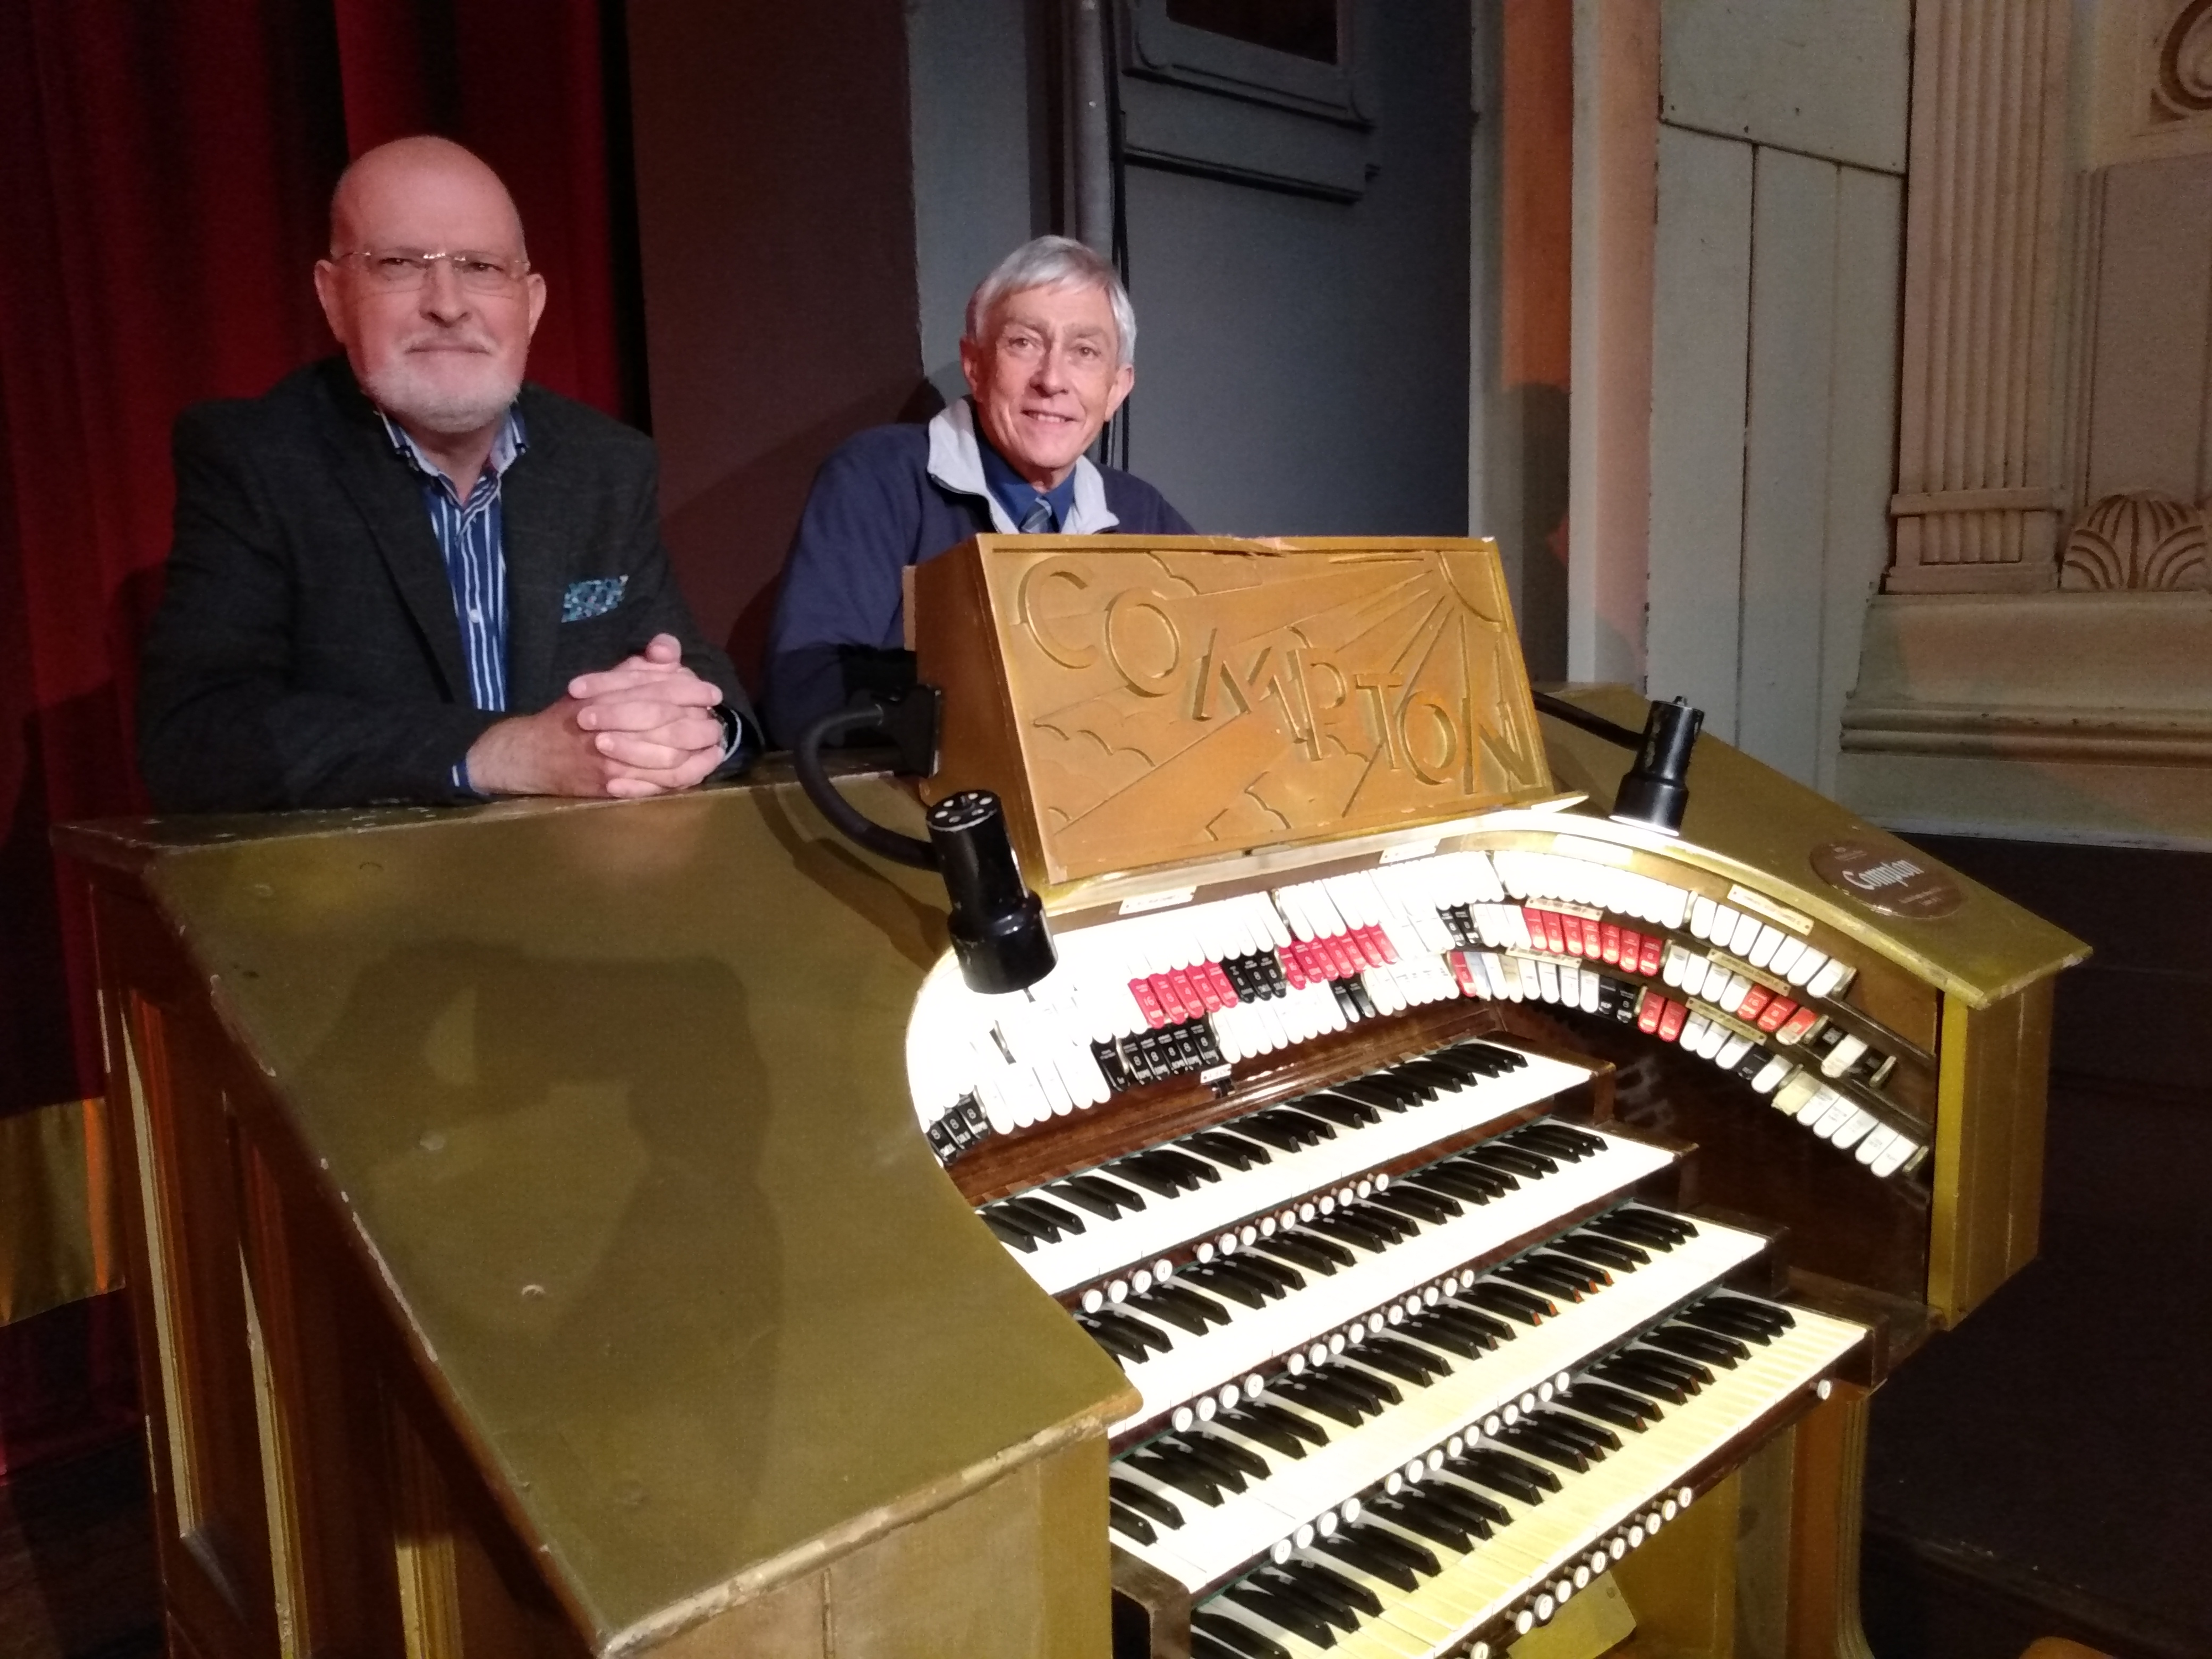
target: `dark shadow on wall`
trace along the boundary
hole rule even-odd
[[[1569,394],[1563,386],[1528,382],[1507,390],[1504,418],[1511,436],[1518,510],[1515,521],[1493,532],[1519,550],[1522,577],[1518,625],[1529,678],[1542,683],[1567,678],[1567,551]]]

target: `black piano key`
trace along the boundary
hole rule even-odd
[[[1428,1057],[1431,1061],[1464,1071],[1478,1079],[1491,1079],[1501,1076],[1510,1068],[1497,1050],[1476,1044],[1467,1044],[1443,1050]]]
[[[1222,1304],[1178,1279],[1175,1282],[1157,1284],[1151,1294],[1157,1298],[1176,1303],[1212,1324],[1225,1326],[1231,1322],[1230,1312]]]
[[[1262,1238],[1255,1248],[1271,1254],[1279,1254],[1285,1244],[1293,1245],[1339,1267],[1347,1267],[1354,1265],[1358,1259],[1346,1246],[1316,1233],[1303,1224],[1297,1228],[1280,1231],[1271,1239]],[[1294,1253],[1291,1258],[1296,1261],[1298,1258]]]
[[[1253,1479],[1265,1479],[1273,1471],[1265,1459],[1248,1448],[1211,1432],[1202,1425],[1183,1437],[1192,1445],[1204,1449],[1213,1456],[1224,1461]],[[1219,1424],[1223,1419],[1218,1416],[1213,1421]]]
[[[1390,1210],[1414,1220],[1429,1224],[1439,1224],[1465,1212],[1463,1204],[1450,1196],[1401,1182],[1375,1191],[1364,1202]]]
[[[1396,1237],[1340,1211],[1331,1214],[1318,1214],[1301,1224],[1301,1231],[1319,1234],[1371,1254],[1379,1254],[1396,1242]]]
[[[1133,1295],[1119,1306],[1124,1311],[1140,1312],[1149,1318],[1157,1319],[1194,1336],[1203,1336],[1208,1329],[1210,1322],[1203,1315],[1155,1291]]]
[[[1352,1367],[1332,1365],[1309,1370],[1304,1377],[1325,1388],[1333,1387],[1356,1398],[1371,1401],[1378,1413],[1383,1406],[1401,1403],[1403,1395],[1396,1385],[1382,1376]]]
[[[1546,1297],[1561,1297],[1573,1303],[1583,1300],[1586,1293],[1583,1283],[1525,1260],[1504,1263],[1490,1270],[1494,1278]]]
[[[1514,1174],[1533,1180],[1557,1173],[1559,1160],[1504,1138],[1477,1144],[1460,1155],[1465,1158],[1501,1166]]]
[[[1058,1242],[1066,1230],[1054,1214],[1066,1215],[1060,1206],[1042,1205],[1025,1195],[1003,1199],[994,1206],[1001,1216],[1010,1216],[1030,1227],[1034,1235],[1049,1242]]]
[[[1379,1578],[1407,1593],[1417,1589],[1421,1580],[1403,1563],[1375,1547],[1369,1538],[1355,1534],[1353,1528],[1345,1528],[1325,1538],[1316,1539],[1313,1548],[1345,1562],[1371,1577]]]
[[[1500,1442],[1534,1456],[1578,1473],[1588,1471],[1591,1459],[1583,1449],[1532,1430],[1525,1420],[1500,1429],[1495,1437]]]
[[[1769,1345],[1778,1333],[1771,1328],[1737,1316],[1724,1310],[1696,1306],[1681,1310],[1675,1316],[1676,1322],[1742,1342],[1755,1342],[1761,1346]]]
[[[1611,1429],[1564,1412],[1540,1411],[1533,1414],[1536,1420],[1546,1427],[1558,1431],[1571,1439],[1609,1451],[1619,1449],[1622,1443],[1619,1435]]]
[[[1326,1622],[1297,1603],[1248,1579],[1230,1586],[1224,1593],[1226,1597],[1256,1613],[1271,1623],[1304,1638],[1320,1647],[1334,1647],[1337,1637]]]
[[[1251,1417],[1268,1423],[1315,1447],[1328,1444],[1329,1437],[1325,1431],[1299,1413],[1287,1410],[1264,1400],[1248,1403],[1230,1415],[1236,1417]]]
[[[1559,1478],[1549,1470],[1493,1446],[1472,1449],[1458,1458],[1448,1460],[1444,1467],[1463,1479],[1532,1505],[1542,1503],[1546,1493],[1559,1490]]]
[[[1182,1182],[1163,1171],[1157,1170],[1133,1157],[1123,1158],[1109,1166],[1116,1179],[1136,1185],[1160,1198],[1171,1199],[1178,1196],[1182,1189]]]
[[[1156,1163],[1182,1168],[1194,1182],[1206,1183],[1218,1182],[1221,1177],[1220,1170],[1211,1163],[1173,1146],[1155,1148],[1144,1155]]]
[[[1432,1088],[1440,1095],[1457,1092],[1467,1085],[1467,1074],[1436,1058],[1424,1057],[1389,1068],[1391,1074]]]
[[[1127,1312],[1118,1307],[1110,1307],[1092,1316],[1100,1324],[1109,1324],[1129,1334],[1146,1346],[1164,1353],[1170,1351],[1173,1344],[1164,1333],[1145,1319]]]
[[[1223,1264],[1218,1261],[1187,1269],[1180,1277],[1182,1281],[1203,1286],[1209,1294],[1226,1297],[1249,1309],[1258,1310],[1271,1299],[1271,1294],[1247,1278],[1228,1273]]]
[[[1306,1144],[1312,1145],[1335,1138],[1337,1132],[1334,1127],[1325,1121],[1301,1112],[1288,1104],[1269,1109],[1264,1115],[1271,1121],[1288,1126],[1306,1139]]]
[[[1603,1266],[1561,1253],[1547,1243],[1544,1248],[1522,1258],[1525,1261],[1570,1277],[1580,1283],[1586,1291],[1593,1293],[1613,1283],[1611,1273]]]
[[[1441,1166],[1460,1179],[1484,1186],[1498,1195],[1519,1190],[1523,1178],[1522,1175],[1496,1164],[1486,1162],[1473,1155],[1481,1149],[1474,1148],[1448,1159]]]
[[[1609,1238],[1615,1238],[1664,1254],[1676,1247],[1674,1237],[1623,1218],[1625,1212],[1617,1212],[1594,1218],[1584,1224],[1586,1230]]]
[[[1570,1134],[1556,1126],[1544,1123],[1531,1123],[1514,1131],[1505,1137],[1507,1143],[1541,1155],[1571,1163],[1578,1163],[1594,1155],[1594,1150],[1584,1144],[1581,1139]]]
[[[1117,1220],[1121,1213],[1120,1206],[1069,1181],[1052,1184],[1045,1189],[1066,1202],[1106,1220]]]
[[[1159,1439],[1152,1443],[1152,1449],[1163,1455],[1179,1458],[1200,1469],[1215,1486],[1231,1493],[1243,1492],[1252,1477],[1234,1462],[1219,1455],[1223,1448],[1194,1437]],[[1258,1478],[1265,1478],[1264,1465],[1261,1474]]]
[[[1685,1218],[1673,1213],[1638,1206],[1627,1206],[1610,1212],[1613,1218],[1667,1237],[1678,1244],[1698,1236],[1695,1225]]]
[[[1454,1369],[1450,1363],[1440,1356],[1415,1347],[1392,1334],[1371,1335],[1354,1351],[1363,1355],[1387,1354],[1410,1366],[1425,1370],[1431,1379],[1450,1374]]]
[[[1433,1576],[1443,1570],[1434,1553],[1425,1547],[1381,1527],[1370,1528],[1362,1523],[1355,1523],[1348,1529],[1365,1543],[1385,1555],[1396,1558],[1414,1572],[1425,1576]]]
[[[1109,1530],[1117,1531],[1140,1542],[1150,1544],[1157,1542],[1158,1533],[1147,1519],[1109,1498]]]
[[[1219,1485],[1210,1477],[1204,1467],[1187,1458],[1171,1457],[1150,1447],[1121,1459],[1124,1465],[1188,1495],[1208,1507],[1219,1507],[1223,1500]]]
[[[1295,1104],[1300,1111],[1323,1118],[1347,1128],[1359,1128],[1377,1119],[1379,1114],[1372,1108],[1350,1099],[1321,1095],[1301,1097]]]
[[[1249,1407],[1222,1413],[1213,1419],[1215,1428],[1230,1431],[1267,1447],[1280,1455],[1300,1461],[1307,1455],[1307,1443],[1295,1434],[1278,1425],[1273,1420],[1258,1416]]]
[[[1577,1411],[1620,1427],[1639,1432],[1662,1415],[1656,1406],[1641,1396],[1593,1381],[1586,1380],[1577,1382],[1555,1398]]]
[[[1423,1104],[1433,1102],[1449,1088],[1419,1074],[1409,1066],[1397,1066],[1370,1074],[1376,1082],[1412,1097],[1409,1104]]]
[[[1650,1253],[1636,1246],[1577,1231],[1553,1240],[1547,1248],[1619,1272],[1632,1272],[1650,1261]]]
[[[1484,1499],[1449,1479],[1433,1474],[1414,1488],[1425,1502],[1433,1506],[1474,1539],[1489,1539],[1498,1526],[1510,1522],[1508,1512],[1491,1500]]]
[[[1392,1243],[1418,1236],[1429,1223],[1392,1208],[1374,1204],[1371,1200],[1359,1200],[1349,1204],[1340,1205],[1337,1214],[1382,1234]]]
[[[1462,1298],[1473,1303],[1479,1308],[1519,1320],[1533,1326],[1547,1317],[1557,1317],[1558,1307],[1550,1299],[1522,1287],[1492,1278],[1478,1281],[1461,1292]]]
[[[1364,1419],[1379,1414],[1382,1406],[1369,1397],[1352,1394],[1335,1387],[1321,1385],[1310,1372],[1302,1376],[1277,1383],[1274,1390],[1291,1401],[1350,1428],[1357,1428]]]
[[[1240,1171],[1272,1162],[1272,1155],[1264,1146],[1218,1128],[1186,1136],[1182,1143],[1209,1158]]]
[[[1465,1305],[1455,1300],[1446,1300],[1427,1311],[1425,1316],[1442,1320],[1451,1328],[1480,1340],[1486,1339],[1491,1346],[1516,1340],[1517,1334],[1511,1325],[1489,1314]]]
[[[1244,1659],[1245,1650],[1235,1648],[1207,1633],[1204,1630],[1194,1627],[1191,1635],[1191,1653],[1194,1659]]]
[[[1431,1313],[1408,1318],[1402,1326],[1395,1328],[1401,1335],[1410,1337],[1428,1346],[1468,1359],[1479,1358],[1493,1346],[1435,1318]]]
[[[1763,1318],[1771,1322],[1778,1332],[1793,1328],[1796,1321],[1788,1308],[1777,1304],[1754,1302],[1743,1297],[1717,1294],[1707,1297],[1702,1305],[1722,1308],[1742,1313],[1746,1317]]]
[[[1141,1168],[1170,1182],[1175,1193],[1195,1191],[1209,1179],[1218,1180],[1218,1172],[1200,1161],[1162,1148],[1147,1150],[1121,1159],[1121,1166]]]
[[[1462,1204],[1486,1205],[1500,1194],[1498,1187],[1468,1178],[1464,1172],[1443,1166],[1436,1166],[1412,1176],[1401,1177],[1391,1190],[1410,1187],[1419,1192],[1441,1195]]]
[[[1370,1616],[1378,1616],[1383,1609],[1381,1599],[1367,1586],[1322,1563],[1308,1559],[1296,1560],[1289,1570],[1312,1582],[1326,1585],[1346,1604]]]
[[[1446,1465],[1425,1480],[1422,1489],[1441,1502],[1445,1502],[1465,1519],[1471,1530],[1480,1530],[1480,1535],[1488,1536],[1496,1528],[1512,1524],[1512,1513],[1491,1497],[1472,1489],[1465,1476]]]
[[[1589,1366],[1590,1374],[1633,1392],[1678,1404],[1685,1403],[1697,1388],[1675,1377],[1634,1364],[1632,1357],[1616,1356]]]
[[[1222,1258],[1231,1266],[1268,1279],[1286,1291],[1293,1291],[1304,1288],[1304,1278],[1294,1267],[1247,1249],[1231,1258]]]
[[[1731,1339],[1670,1324],[1645,1333],[1640,1340],[1644,1343],[1702,1364],[1733,1370],[1742,1358],[1748,1358],[1749,1349]]]
[[[1143,1211],[1146,1202],[1138,1192],[1123,1184],[1097,1174],[1093,1173],[1069,1176],[1061,1185],[1079,1188],[1095,1198],[1124,1211]]]
[[[1288,1153],[1300,1151],[1307,1143],[1306,1139],[1286,1126],[1275,1122],[1268,1113],[1264,1112],[1234,1121],[1237,1133],[1261,1141],[1278,1151]]]
[[[1407,1493],[1397,1497],[1380,1498],[1368,1506],[1368,1512],[1461,1554],[1473,1548],[1474,1539],[1464,1529],[1435,1509],[1408,1501]]]
[[[1675,1378],[1700,1389],[1714,1382],[1714,1372],[1696,1358],[1645,1346],[1639,1346],[1625,1351],[1622,1356],[1646,1368]]]
[[[1152,1520],[1170,1529],[1180,1529],[1183,1523],[1182,1513],[1169,1498],[1135,1481],[1109,1476],[1109,1496],[1111,1499],[1143,1514]]]
[[[1407,1091],[1389,1087],[1376,1078],[1364,1078],[1332,1085],[1330,1091],[1395,1114],[1407,1111],[1418,1102]]]
[[[1271,1565],[1252,1573],[1251,1581],[1304,1607],[1310,1613],[1347,1634],[1356,1632],[1360,1622],[1352,1606],[1317,1585],[1309,1586],[1282,1567]]]
[[[1370,1341],[1347,1347],[1343,1358],[1380,1371],[1416,1387],[1428,1387],[1436,1374],[1416,1353],[1410,1355],[1401,1344],[1395,1350],[1378,1347]]]
[[[1192,1614],[1193,1632],[1215,1641],[1246,1659],[1292,1659],[1289,1650],[1241,1621],[1201,1608]]]
[[[1110,1357],[1128,1364],[1142,1363],[1150,1356],[1146,1346],[1116,1326],[1089,1316],[1079,1316],[1077,1322]]]
[[[987,1207],[978,1212],[987,1227],[1006,1245],[1026,1253],[1033,1253],[1037,1247],[1039,1235],[1035,1228],[1014,1215],[999,1211],[994,1207]]]

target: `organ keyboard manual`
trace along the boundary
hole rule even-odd
[[[901,780],[861,758],[805,789],[775,760],[739,787],[658,802],[77,827],[64,845],[89,870],[101,947],[115,1124],[173,1628],[205,1653],[311,1651],[325,1632],[376,1652],[1041,1656],[1822,1655],[1856,1652],[1859,1480],[1869,1394],[2034,1254],[2052,982],[2081,945],[1710,734],[1697,738],[1668,814],[1630,808],[1670,714],[1618,686],[1532,696],[1488,542],[982,537],[909,573],[909,641],[931,718]],[[907,830],[1002,820],[1048,945],[1016,990],[981,975],[924,841],[831,823],[857,815]]]

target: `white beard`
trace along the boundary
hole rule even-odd
[[[477,432],[496,422],[513,403],[520,390],[520,376],[505,374],[488,356],[481,371],[467,377],[473,383],[461,388],[437,384],[404,354],[391,366],[364,380],[364,389],[377,405],[399,419],[440,435],[458,436]]]

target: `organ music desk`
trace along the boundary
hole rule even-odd
[[[948,968],[942,886],[839,840],[775,762],[740,786],[669,799],[76,826],[61,841],[89,876],[100,946],[115,1160],[139,1335],[172,1651],[186,1655],[1072,1655],[1856,1654],[1856,1487],[1867,1391],[2033,1255],[2051,979],[2081,945],[1718,741],[1698,745],[1680,839],[1606,820],[1627,753],[1532,708],[1488,544],[983,539],[921,569],[912,605],[921,677],[947,690],[945,764],[923,793],[994,787],[1058,935],[1061,967],[1029,994],[978,998]],[[884,823],[919,825],[912,787],[855,772],[848,798]],[[1634,728],[1643,699],[1593,688],[1582,706]]]

